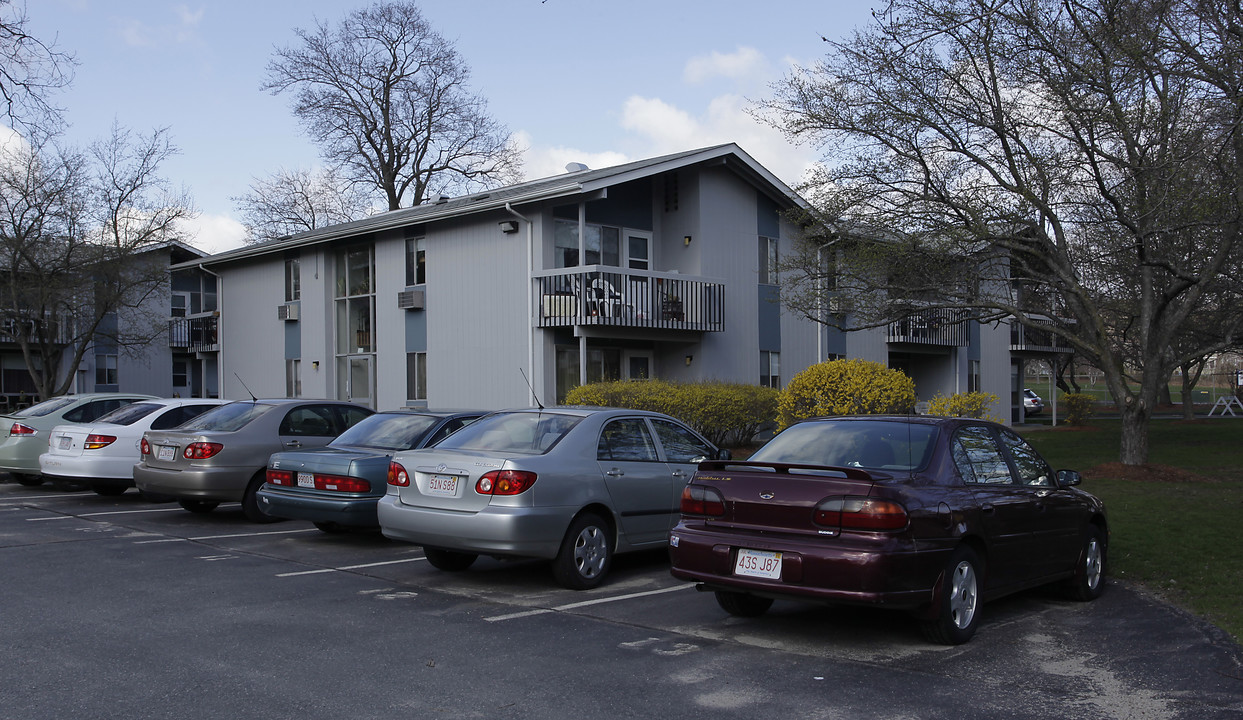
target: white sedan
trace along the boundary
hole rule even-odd
[[[49,479],[85,483],[100,495],[119,495],[134,485],[133,468],[140,460],[140,443],[144,432],[150,429],[168,429],[178,426],[211,408],[229,402],[221,399],[187,398],[144,400],[127,405],[103,416],[89,424],[68,424],[56,426],[49,435],[47,451],[39,456],[40,472]]]

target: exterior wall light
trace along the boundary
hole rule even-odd
[[[685,247],[690,245],[692,240],[692,236],[688,235],[687,235],[685,236],[684,237],[684,243]]]
[[[685,363],[688,367],[692,364],[693,360],[693,355],[686,355],[685,358]]]
[[[519,226],[517,220],[507,220],[499,222],[499,226],[502,232],[506,234],[510,234],[518,232]]]

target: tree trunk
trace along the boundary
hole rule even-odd
[[[1148,430],[1151,417],[1151,409],[1144,400],[1137,398],[1129,398],[1130,402],[1124,404],[1121,410],[1121,438],[1119,460],[1126,465],[1143,465],[1148,463],[1149,445]]]
[[[1181,382],[1182,416],[1184,420],[1190,420],[1194,419],[1194,398],[1193,389],[1195,384],[1190,372],[1190,365],[1182,365]]]

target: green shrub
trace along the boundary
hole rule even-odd
[[[1090,395],[1082,393],[1073,393],[1064,395],[1062,401],[1066,416],[1066,422],[1070,425],[1085,425],[1093,413],[1095,404],[1094,398]]]
[[[914,381],[900,371],[887,368],[883,364],[857,359],[829,361],[812,366],[795,376],[781,393],[778,402],[778,429],[783,429],[799,420],[811,417],[828,415],[906,413],[912,412],[916,399]]]
[[[623,380],[582,385],[570,391],[566,399],[567,404],[625,408],[661,412],[680,419],[695,429],[711,442],[719,446],[738,446],[748,444],[763,425],[772,421],[776,411],[778,391],[751,385],[715,382],[701,383],[672,383],[660,380]]]
[[[929,403],[928,413],[935,416],[964,417],[989,420],[995,422],[1002,422],[999,418],[989,415],[990,406],[999,399],[995,394],[976,391],[977,392],[959,393],[946,397],[938,393]]]

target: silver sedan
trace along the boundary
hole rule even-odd
[[[681,492],[700,461],[728,456],[682,423],[666,415],[631,410],[596,408],[550,408],[506,411],[489,415],[443,440],[433,449],[396,452],[390,468],[387,493],[378,504],[378,519],[385,536],[422,545],[429,563],[442,570],[466,570],[480,554],[551,559],[555,579],[566,588],[585,589],[599,585],[608,573],[614,553],[662,547],[679,516]]]

